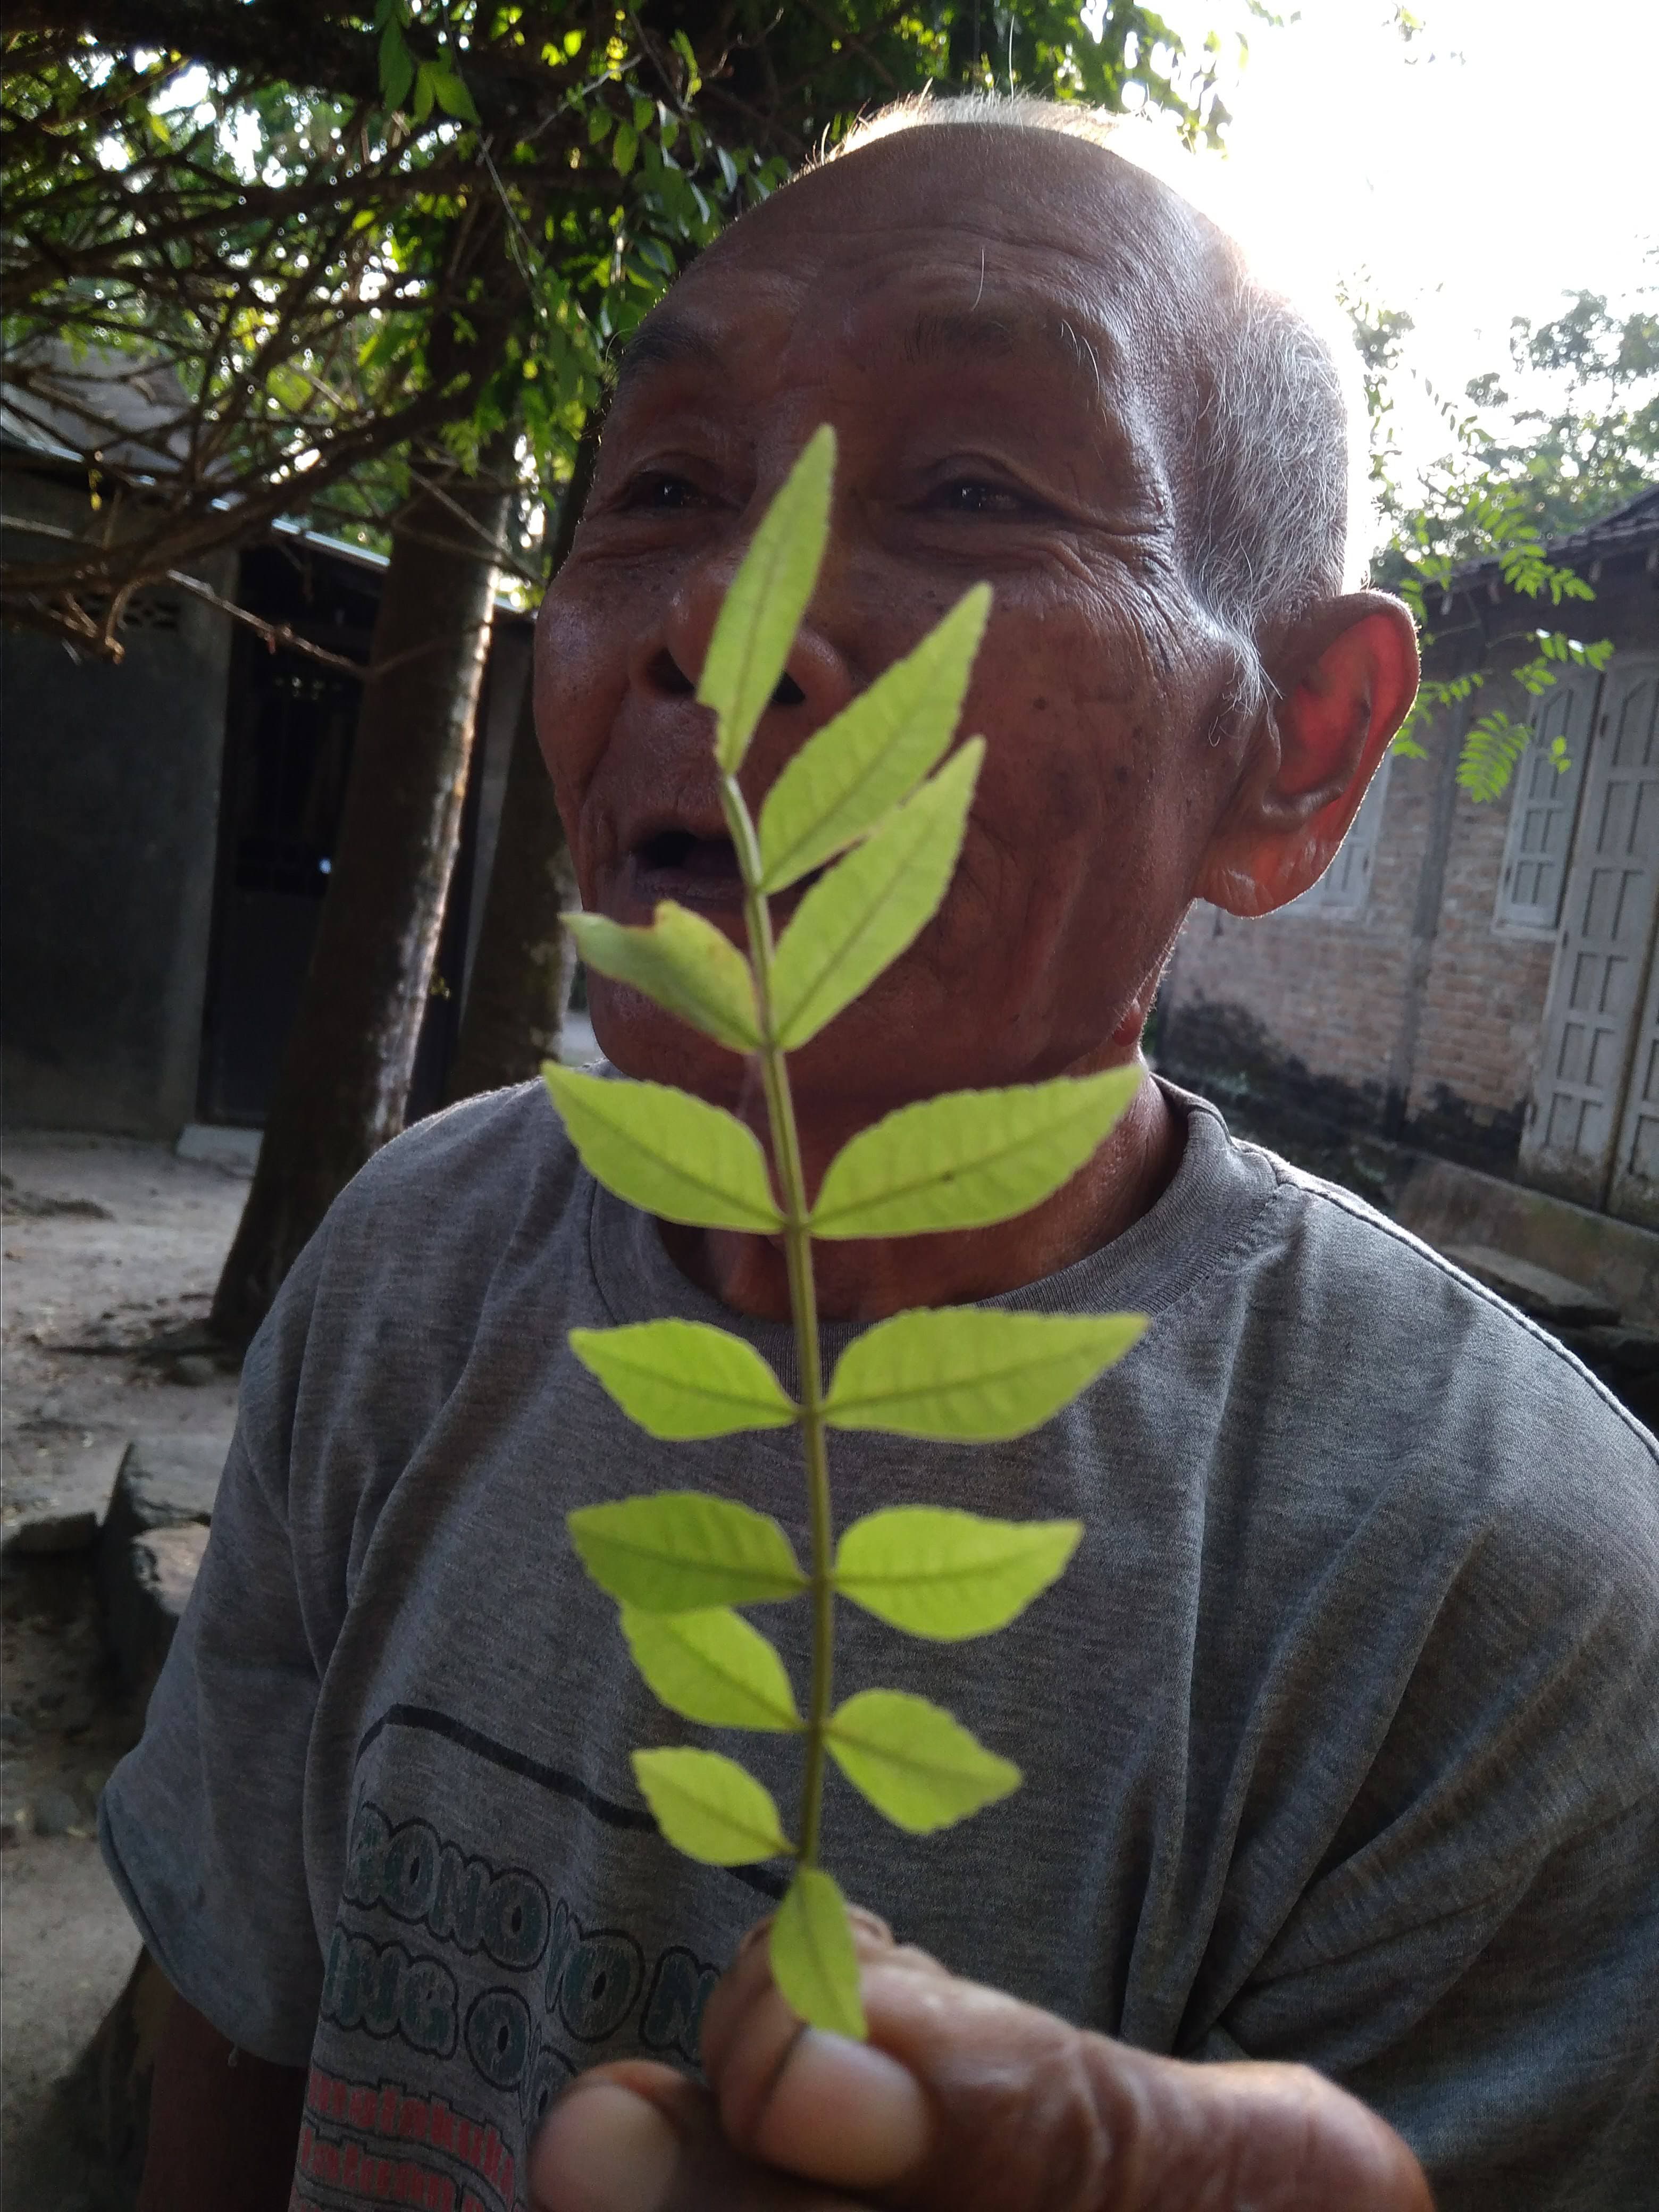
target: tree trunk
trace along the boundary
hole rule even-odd
[[[543,1060],[556,1055],[575,961],[574,944],[559,917],[574,900],[574,878],[548,774],[537,742],[531,680],[515,726],[500,820],[478,938],[468,981],[458,1047],[447,1081],[446,1103],[521,1081],[536,1074]],[[551,572],[556,574],[569,549],[592,476],[596,442],[585,436],[579,445],[550,550]]]
[[[267,1118],[257,1174],[214,1300],[210,1326],[224,1341],[245,1345],[263,1317],[288,1269],[343,1185],[401,1126],[456,850],[508,499],[513,438],[503,432],[487,448],[476,477],[441,462],[431,467],[397,519],[374,635],[337,851],[316,940]]]

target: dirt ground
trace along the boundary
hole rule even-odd
[[[125,1443],[134,1436],[191,1432],[229,1439],[236,1381],[198,1352],[154,1354],[156,1337],[202,1320],[246,1192],[246,1172],[177,1159],[161,1146],[24,1133],[7,1139],[0,1189],[4,1392],[0,1536],[9,1540],[0,1584],[0,2189],[9,2212],[85,2212],[95,2203],[73,2124],[55,2092],[125,1982],[139,1944],[93,1841],[97,1796],[112,1765],[137,1735],[143,1715],[118,1696],[100,1638],[85,1516],[100,1510]],[[18,1540],[71,1547],[18,1554]]]

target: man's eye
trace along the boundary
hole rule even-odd
[[[937,511],[970,516],[1007,517],[1024,516],[1031,511],[1033,502],[1007,486],[976,478],[957,478],[939,487],[930,496],[927,503]]]
[[[625,490],[623,504],[631,511],[677,512],[702,504],[703,496],[696,486],[683,476],[666,471],[648,471],[635,478]]]

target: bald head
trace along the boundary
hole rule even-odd
[[[1343,377],[1328,344],[1297,307],[1256,281],[1238,242],[1125,151],[1136,137],[1115,119],[1071,104],[978,97],[903,102],[860,126],[836,153],[744,216],[703,258],[718,264],[764,262],[779,235],[840,234],[856,252],[860,238],[907,236],[920,256],[927,236],[978,238],[988,284],[998,243],[1066,274],[1080,313],[1054,316],[1050,331],[1097,377],[1107,354],[1121,374],[1119,409],[1128,408],[1153,442],[1142,448],[1178,519],[1177,557],[1198,605],[1233,646],[1238,664],[1232,700],[1248,714],[1266,701],[1262,656],[1278,635],[1345,587],[1354,459]],[[983,351],[1006,334],[984,292],[969,309],[938,324],[930,342]],[[642,354],[659,353],[663,334],[647,324]]]

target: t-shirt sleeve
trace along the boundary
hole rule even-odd
[[[1406,2135],[1430,2172],[1440,2212],[1580,2212],[1648,2201],[1659,2166],[1659,1474],[1650,1438],[1583,1382],[1532,1432],[1530,1459],[1467,1547],[1358,1804],[1286,1924],[1196,2056],[1301,2058],[1336,2077]]]
[[[306,1885],[302,1814],[307,1750],[323,1662],[305,1620],[288,1519],[288,1464],[295,1398],[325,1230],[296,1263],[246,1358],[234,1441],[219,1490],[203,1564],[150,1704],[143,1740],[113,1771],[100,1804],[100,1836],[105,1858],[149,1949],[174,1989],[236,2045],[274,2063],[300,2067],[308,2061],[321,1984],[322,1956]]]

